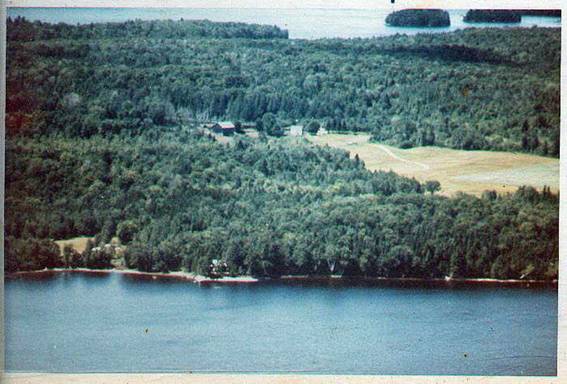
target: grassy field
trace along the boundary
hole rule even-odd
[[[63,249],[67,244],[71,245],[74,249],[80,253],[81,253],[85,250],[88,240],[93,240],[94,242],[94,237],[78,237],[74,238],[65,240],[58,240],[54,242],[60,247],[61,253],[63,253]]]
[[[404,176],[415,177],[418,181],[438,180],[442,187],[441,194],[452,195],[459,191],[479,195],[486,190],[495,190],[501,193],[512,192],[522,185],[530,185],[539,189],[548,186],[556,193],[559,189],[559,159],[526,154],[490,151],[467,151],[436,147],[420,147],[408,149],[402,149],[382,144],[369,142],[369,134],[330,134],[323,136],[307,136],[308,140],[319,145],[327,145],[349,151],[352,157],[358,154],[369,170],[391,170]]]

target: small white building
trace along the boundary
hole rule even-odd
[[[328,133],[328,132],[325,128],[321,127],[317,132],[317,136],[321,136],[329,134]]]
[[[293,125],[289,127],[289,136],[302,136],[303,134],[303,125]]]

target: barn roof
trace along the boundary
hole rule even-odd
[[[226,121],[224,122],[219,122],[217,123],[220,127],[224,129],[228,129],[235,128],[234,124],[232,122]]]

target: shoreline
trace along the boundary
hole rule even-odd
[[[76,273],[99,274],[109,274],[114,273],[132,276],[149,277],[153,279],[168,278],[183,280],[198,284],[246,284],[268,282],[297,282],[314,283],[337,282],[370,283],[374,282],[381,283],[415,284],[444,286],[463,285],[521,286],[558,286],[558,280],[534,280],[481,278],[428,278],[406,277],[354,277],[333,275],[325,276],[299,275],[285,275],[275,278],[258,278],[246,275],[233,277],[211,278],[190,272],[180,271],[175,271],[167,273],[159,272],[145,272],[132,269],[100,269],[78,268],[72,269],[60,268],[5,273],[5,278],[12,278],[20,276],[33,275],[49,273]]]
[[[215,282],[224,283],[252,283],[261,281],[261,279],[254,278],[250,276],[229,277],[225,277],[218,279],[209,278],[205,276],[196,274],[191,272],[179,271],[175,271],[167,273],[159,272],[145,272],[132,269],[119,269],[115,268],[109,269],[71,268],[56,268],[48,269],[28,271],[20,271],[4,274],[8,278],[12,277],[48,273],[78,273],[101,274],[109,274],[114,273],[133,276],[151,277],[155,279],[160,278],[175,278],[185,280],[196,283],[211,283]]]

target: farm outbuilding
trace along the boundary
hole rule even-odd
[[[303,134],[303,126],[301,125],[293,125],[289,127],[289,136],[302,136]]]
[[[212,128],[214,132],[226,136],[234,134],[235,130],[235,125],[231,122],[219,122],[214,124]]]

